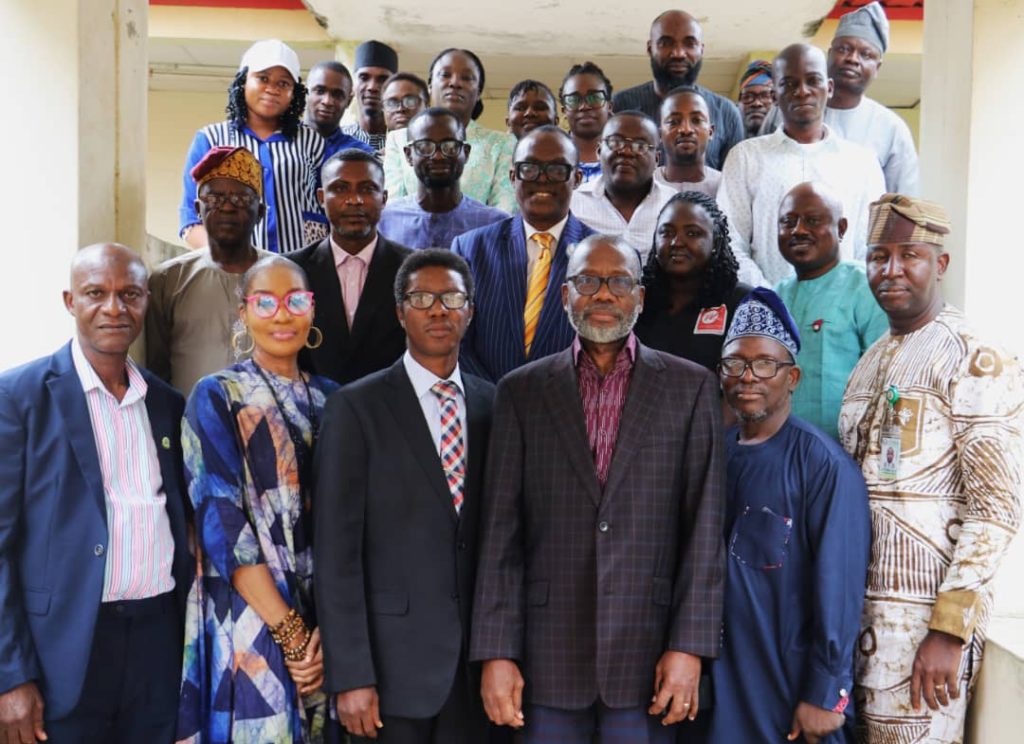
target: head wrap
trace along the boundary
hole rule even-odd
[[[228,178],[239,182],[253,189],[262,200],[262,166],[256,158],[249,150],[239,147],[218,146],[211,149],[190,172],[198,188],[207,181],[217,178]]]
[[[867,242],[869,246],[884,243],[922,243],[940,246],[944,245],[944,236],[950,232],[951,223],[945,208],[936,203],[913,197],[892,193],[886,193],[869,207],[869,234]]]
[[[889,36],[889,23],[881,4],[877,1],[870,3],[842,16],[835,33],[834,37],[848,36],[862,39],[872,44],[883,54],[887,51]]]
[[[359,45],[355,52],[354,69],[369,67],[380,67],[389,70],[392,74],[398,72],[398,56],[395,50],[386,44],[375,40],[369,40]]]
[[[800,348],[800,338],[797,326],[782,300],[774,291],[761,287],[757,287],[741,300],[735,311],[734,317],[724,340],[723,348],[735,339],[754,336],[774,339],[783,345],[795,360]]]
[[[740,83],[740,91],[752,85],[773,85],[772,69],[772,65],[769,61],[763,60],[754,60],[748,65],[741,78]]]
[[[297,53],[282,41],[275,39],[267,39],[256,42],[244,53],[238,70],[248,68],[248,72],[260,72],[276,66],[284,67],[290,74],[294,81],[298,82],[300,75],[300,62]]]

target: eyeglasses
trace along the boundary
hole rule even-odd
[[[602,140],[603,144],[613,151],[618,152],[628,150],[635,154],[642,154],[657,149],[657,145],[651,144],[642,140],[625,138],[617,135],[612,135]]]
[[[573,93],[563,95],[561,99],[563,106],[568,109],[575,109],[579,108],[584,104],[591,106],[600,106],[609,100],[608,94],[604,91],[592,91],[585,94]]]
[[[468,295],[460,291],[451,291],[440,293],[435,293],[424,291],[413,291],[405,294],[405,299],[411,307],[421,310],[427,310],[433,307],[438,298],[443,307],[449,310],[458,310],[466,306],[468,302]]]
[[[592,296],[598,294],[602,284],[606,284],[611,294],[618,297],[623,297],[629,295],[638,283],[634,277],[618,275],[607,277],[602,277],[584,274],[579,274],[566,278],[581,296]]]
[[[515,175],[518,180],[530,182],[538,180],[543,173],[549,182],[565,182],[570,179],[575,168],[565,163],[540,163],[529,161],[522,161],[514,164]]]
[[[214,192],[207,192],[198,196],[198,200],[204,204],[209,211],[217,210],[223,207],[224,203],[229,203],[236,208],[242,209],[246,209],[250,207],[258,201],[258,197],[253,193],[239,192],[228,194],[222,194]]]
[[[448,139],[437,142],[426,139],[423,139],[412,142],[410,145],[414,152],[421,157],[432,157],[440,148],[441,154],[445,157],[456,157],[461,153],[464,147],[465,143],[454,139]]]
[[[246,302],[257,317],[265,319],[273,318],[278,312],[282,304],[290,315],[297,317],[306,316],[314,307],[313,291],[295,290],[287,294],[282,298],[270,293],[261,292],[245,297]]]
[[[750,104],[758,102],[769,104],[774,103],[774,91],[768,90],[766,91],[758,92],[748,91],[742,92],[739,97],[739,101],[744,104]]]
[[[409,94],[399,97],[391,97],[384,99],[383,104],[384,111],[396,111],[400,109],[412,110],[419,107],[423,102],[420,96],[413,94]]]
[[[719,370],[724,376],[737,378],[742,377],[748,367],[757,379],[770,379],[776,376],[782,367],[795,366],[795,362],[783,362],[768,358],[759,358],[749,362],[740,358],[726,357],[721,359],[718,365]]]

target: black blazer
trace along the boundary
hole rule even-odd
[[[315,459],[314,537],[315,590],[325,658],[325,688],[330,694],[375,684],[384,715],[424,719],[438,714],[449,694],[456,674],[470,674],[468,666],[458,661],[466,658],[475,574],[482,477],[489,435],[494,386],[463,372],[468,425],[468,462],[463,507],[457,516],[436,448],[401,359],[391,367],[341,389],[328,399]],[[471,690],[479,690],[478,682],[472,679]]]
[[[411,250],[379,235],[354,319],[353,328],[349,329],[329,237],[286,256],[302,267],[308,277],[315,299],[315,325],[323,332],[323,343],[315,350],[303,349],[298,360],[302,368],[344,384],[391,365],[405,350],[405,335],[397,319],[393,289],[393,284],[398,268]]]

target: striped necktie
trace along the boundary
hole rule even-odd
[[[552,256],[551,249],[554,242],[554,236],[546,232],[538,232],[531,237],[542,249],[536,261],[529,278],[524,315],[524,333],[525,355],[529,357],[536,331],[548,283]]]
[[[461,423],[458,414],[458,404],[456,394],[458,389],[455,383],[450,381],[438,381],[429,389],[438,399],[441,411],[440,456],[456,513],[460,512],[463,503],[465,474],[465,449]]]

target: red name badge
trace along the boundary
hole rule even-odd
[[[694,334],[701,334],[722,335],[726,332],[726,327],[728,311],[726,304],[720,306],[702,309],[698,317],[694,330]]]

